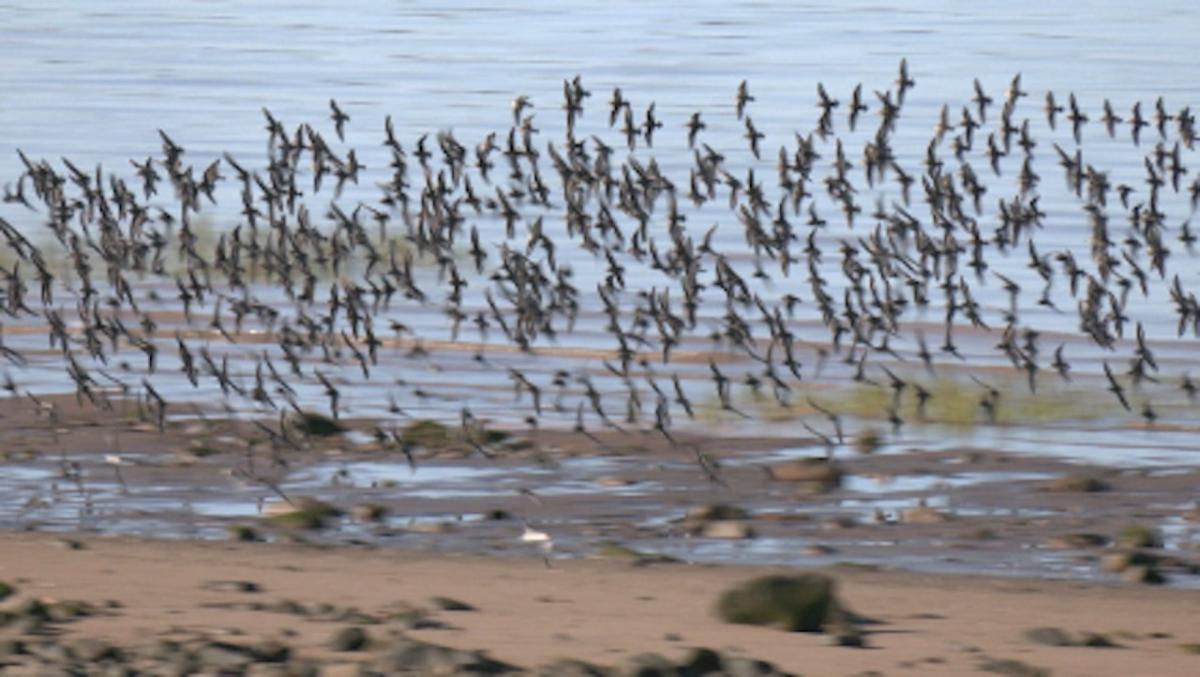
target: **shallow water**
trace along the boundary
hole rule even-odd
[[[636,458],[568,458],[550,466],[523,462],[425,461],[413,472],[406,464],[372,460],[300,463],[277,480],[276,489],[290,496],[314,496],[345,508],[372,503],[389,509],[378,523],[345,517],[303,537],[325,543],[364,542],[388,547],[535,555],[536,549],[518,541],[524,523],[552,534],[555,557],[587,557],[611,542],[692,562],[817,566],[843,562],[921,570],[1027,576],[1106,578],[1089,552],[1049,549],[1046,540],[1056,533],[1097,529],[1102,533],[1130,519],[1102,501],[1084,509],[1056,506],[1054,496],[1036,489],[1057,474],[996,468],[933,474],[916,470],[900,474],[849,474],[837,490],[814,494],[781,484],[746,485],[747,474],[736,480],[737,489],[716,487],[683,462],[648,463]],[[197,480],[194,471],[171,471],[171,457],[124,455],[121,476],[98,456],[83,454],[0,466],[0,527],[54,532],[82,531],[170,538],[228,539],[230,525],[255,525],[266,538],[286,537],[260,521],[280,496],[266,486]],[[1137,507],[1139,522],[1159,525],[1169,552],[1186,558],[1200,538],[1196,525],[1180,517],[1193,506],[1185,500],[1171,504],[1150,503]],[[728,502],[751,510],[756,538],[726,539],[703,536],[685,516],[695,507]],[[932,509],[953,517],[940,527],[906,523],[909,510]],[[788,456],[786,452],[744,454],[741,465],[770,464]],[[1173,572],[1172,585],[1200,585],[1196,577]],[[972,533],[989,529],[1002,533],[982,540]],[[1137,494],[1120,494],[1108,500],[1127,503]],[[1169,501],[1187,498],[1176,490]],[[1032,532],[1023,530],[1030,524],[1043,524]]]

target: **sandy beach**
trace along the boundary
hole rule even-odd
[[[132,650],[162,640],[255,645],[273,639],[292,647],[291,663],[313,660],[349,673],[372,660],[374,651],[334,652],[328,640],[345,626],[360,625],[378,648],[399,634],[456,649],[485,650],[492,658],[529,669],[567,656],[613,667],[644,651],[679,659],[695,646],[770,661],[780,668],[805,675],[900,674],[964,674],[986,670],[1006,674],[1103,675],[1189,675],[1200,669],[1200,636],[1193,619],[1200,592],[1135,587],[841,569],[828,569],[846,606],[866,619],[863,649],[833,646],[829,636],[725,624],[713,615],[714,600],[724,587],[779,569],[671,564],[639,566],[613,561],[559,560],[549,569],[537,558],[430,555],[365,548],[160,541],[134,539],[6,534],[0,537],[0,578],[19,590],[3,607],[16,609],[27,599],[84,601],[99,610],[92,616],[58,626],[46,638],[26,637],[28,643],[93,638]],[[1048,646],[1035,640],[1034,628],[1056,628],[1075,642],[1110,643],[1116,647]],[[474,610],[458,611],[440,609],[437,596],[458,600]],[[0,629],[0,638],[16,637],[13,628]],[[4,656],[10,665],[21,657]]]

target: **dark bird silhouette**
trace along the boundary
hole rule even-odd
[[[744,111],[747,103],[756,100],[749,93],[747,80],[742,80],[738,87],[735,99],[735,106],[737,117],[740,121],[743,117]]]
[[[334,99],[330,99],[331,118],[335,125],[335,131],[340,141],[344,141],[344,134],[345,124],[350,120],[350,116],[342,111]]]
[[[1108,390],[1112,392],[1126,411],[1132,410],[1124,394],[1124,389],[1115,378],[1107,361],[1103,361],[1103,369],[1109,384]]]

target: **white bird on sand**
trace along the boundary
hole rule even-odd
[[[523,543],[537,544],[542,554],[543,560],[547,568],[551,568],[549,556],[553,549],[553,538],[546,532],[533,529],[526,521],[524,524],[524,530],[520,538]]]

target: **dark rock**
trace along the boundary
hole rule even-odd
[[[518,671],[515,667],[492,659],[482,652],[460,650],[423,642],[405,637],[396,640],[379,655],[375,663],[375,668],[385,673],[407,671],[433,675],[458,674],[502,674]]]
[[[980,671],[999,674],[1009,677],[1049,677],[1051,674],[1050,670],[1036,667],[1020,661],[1011,659],[995,659],[987,658],[978,665]]]
[[[290,614],[294,615],[305,616],[309,614],[309,609],[299,602],[294,600],[281,600],[270,608],[270,610],[279,613]]]
[[[671,661],[656,653],[642,653],[634,656],[627,660],[627,665],[623,674],[629,677],[674,677],[679,673]]]
[[[77,600],[62,600],[45,606],[50,622],[65,623],[81,618],[90,616],[95,614],[95,608],[89,603]]]
[[[1109,544],[1109,539],[1103,535],[1091,533],[1074,533],[1054,538],[1049,543],[1050,547],[1061,549],[1079,549],[1103,547]]]
[[[722,620],[732,623],[771,626],[790,631],[819,632],[840,608],[834,594],[834,582],[832,578],[817,573],[798,576],[767,576],[754,579],[724,592],[717,603],[717,613]]]
[[[348,607],[333,614],[331,620],[338,622],[350,623],[358,625],[373,625],[379,622],[377,618],[352,607]]]
[[[856,451],[863,454],[871,454],[878,450],[883,444],[883,439],[881,434],[877,430],[869,429],[863,431],[856,436],[854,443]]]
[[[144,657],[159,661],[165,661],[175,656],[183,650],[182,646],[176,641],[160,638],[155,640],[141,652]]]
[[[1086,633],[1082,639],[1078,642],[1079,646],[1094,648],[1119,648],[1122,646],[1115,642],[1105,635],[1098,633]]]
[[[383,505],[372,503],[364,503],[353,507],[351,513],[355,520],[362,522],[382,522],[387,516],[389,511],[387,507]]]
[[[0,657],[22,655],[26,653],[25,643],[18,639],[0,639]]]
[[[1081,475],[1067,475],[1048,482],[1042,486],[1043,490],[1050,492],[1056,492],[1071,493],[1075,492],[1088,493],[1094,493],[1107,491],[1111,489],[1110,485],[1103,481],[1093,477]]]
[[[591,556],[598,559],[627,561],[635,566],[646,566],[654,564],[662,564],[677,563],[681,560],[668,556],[659,554],[640,551],[612,541],[606,541],[598,544],[596,549]]]
[[[708,521],[741,520],[751,519],[750,513],[745,509],[729,504],[712,504],[710,505],[702,506],[689,510],[685,518],[686,521]]]
[[[703,538],[731,540],[742,540],[756,537],[756,533],[752,527],[741,521],[723,520],[714,520],[695,524],[688,530],[691,535]]]
[[[27,645],[27,652],[45,662],[61,664],[67,664],[71,663],[73,658],[71,652],[63,645],[57,642],[49,641],[40,641],[42,642],[32,643]]]
[[[367,633],[360,627],[351,626],[337,630],[331,637],[329,641],[329,646],[332,650],[341,652],[358,651],[364,648],[369,639]]]
[[[286,673],[288,677],[317,677],[327,675],[329,665],[323,666],[310,659],[292,661],[286,665]],[[356,672],[343,673],[348,676],[351,675],[357,675],[362,674],[362,667],[356,664],[352,664],[356,668]]]
[[[340,509],[328,503],[312,497],[297,497],[289,504],[284,504],[277,508],[268,511],[267,523],[276,528],[298,530],[315,530],[325,528],[330,521],[340,517],[343,513]]]
[[[953,515],[947,512],[941,511],[927,505],[922,501],[918,506],[902,511],[900,515],[900,521],[909,524],[937,524],[946,522],[953,519]]]
[[[428,449],[438,449],[446,446],[452,441],[449,429],[444,425],[436,421],[426,419],[412,422],[403,429],[401,436],[403,442]]]
[[[866,647],[866,641],[863,633],[853,626],[848,624],[842,624],[839,628],[833,635],[832,642],[834,646],[854,648],[862,648]]]
[[[403,624],[405,629],[411,630],[426,629],[444,629],[450,626],[430,617],[429,610],[418,608],[410,608],[393,613],[390,619]]]
[[[256,661],[263,663],[283,663],[288,661],[291,655],[291,649],[285,644],[276,640],[269,639],[262,642],[253,648],[253,654]]]
[[[727,677],[778,677],[788,674],[778,670],[773,664],[760,660],[737,657],[727,657],[723,663],[723,668]]]
[[[826,491],[836,488],[841,484],[843,477],[843,472],[840,466],[835,462],[820,458],[805,458],[786,462],[766,468],[767,473],[770,478],[777,481],[795,482],[814,490]]]
[[[612,669],[599,666],[578,659],[560,659],[536,669],[534,673],[535,677],[609,677],[616,674]]]
[[[119,649],[103,641],[92,638],[80,638],[70,643],[69,648],[70,653],[77,659],[85,663],[95,663],[107,660],[119,660],[122,654]]]
[[[173,675],[189,675],[198,671],[201,667],[200,659],[195,653],[185,650],[180,650],[173,654],[165,657],[166,668],[165,673]]]
[[[254,662],[257,658],[254,651],[248,647],[222,642],[209,642],[195,650],[194,654],[195,658],[203,669],[211,669],[219,671],[244,667],[248,664]]]
[[[708,675],[723,672],[723,658],[717,651],[707,648],[699,647],[690,651],[681,663],[682,670],[689,675]]]
[[[1027,630],[1023,634],[1024,638],[1029,641],[1034,643],[1048,646],[1063,647],[1072,645],[1073,641],[1069,634],[1060,628],[1048,627],[1038,627]]]
[[[441,596],[434,596],[431,600],[434,605],[438,608],[445,611],[458,611],[462,612],[473,611],[477,611],[476,607],[462,601],[447,597]]]
[[[27,675],[39,677],[86,677],[86,673],[82,669],[77,669],[64,665],[30,663],[27,663],[15,669],[9,669],[6,667],[5,674],[23,675]]]
[[[1134,566],[1153,567],[1159,563],[1160,559],[1157,555],[1141,551],[1127,551],[1105,555],[1101,560],[1100,565],[1102,570],[1115,573],[1124,571]]]
[[[34,635],[42,633],[48,622],[37,616],[23,616],[17,618],[13,626],[16,632],[23,635]]]
[[[217,592],[252,593],[262,592],[262,587],[258,584],[252,581],[226,580],[211,580],[202,583],[201,588],[205,590]]]
[[[247,525],[231,525],[226,528],[226,532],[232,540],[244,542],[257,542],[261,540],[261,536],[254,527]]]
[[[46,605],[37,599],[32,599],[25,602],[13,610],[16,617],[21,618],[34,618],[43,622],[51,620],[50,612]]]
[[[1139,525],[1130,525],[1123,528],[1118,535],[1117,542],[1119,546],[1129,548],[1162,548],[1162,535],[1155,529]]]
[[[1155,585],[1160,585],[1166,583],[1166,577],[1153,566],[1143,565],[1134,565],[1126,568],[1122,573],[1122,579],[1128,582]]]

